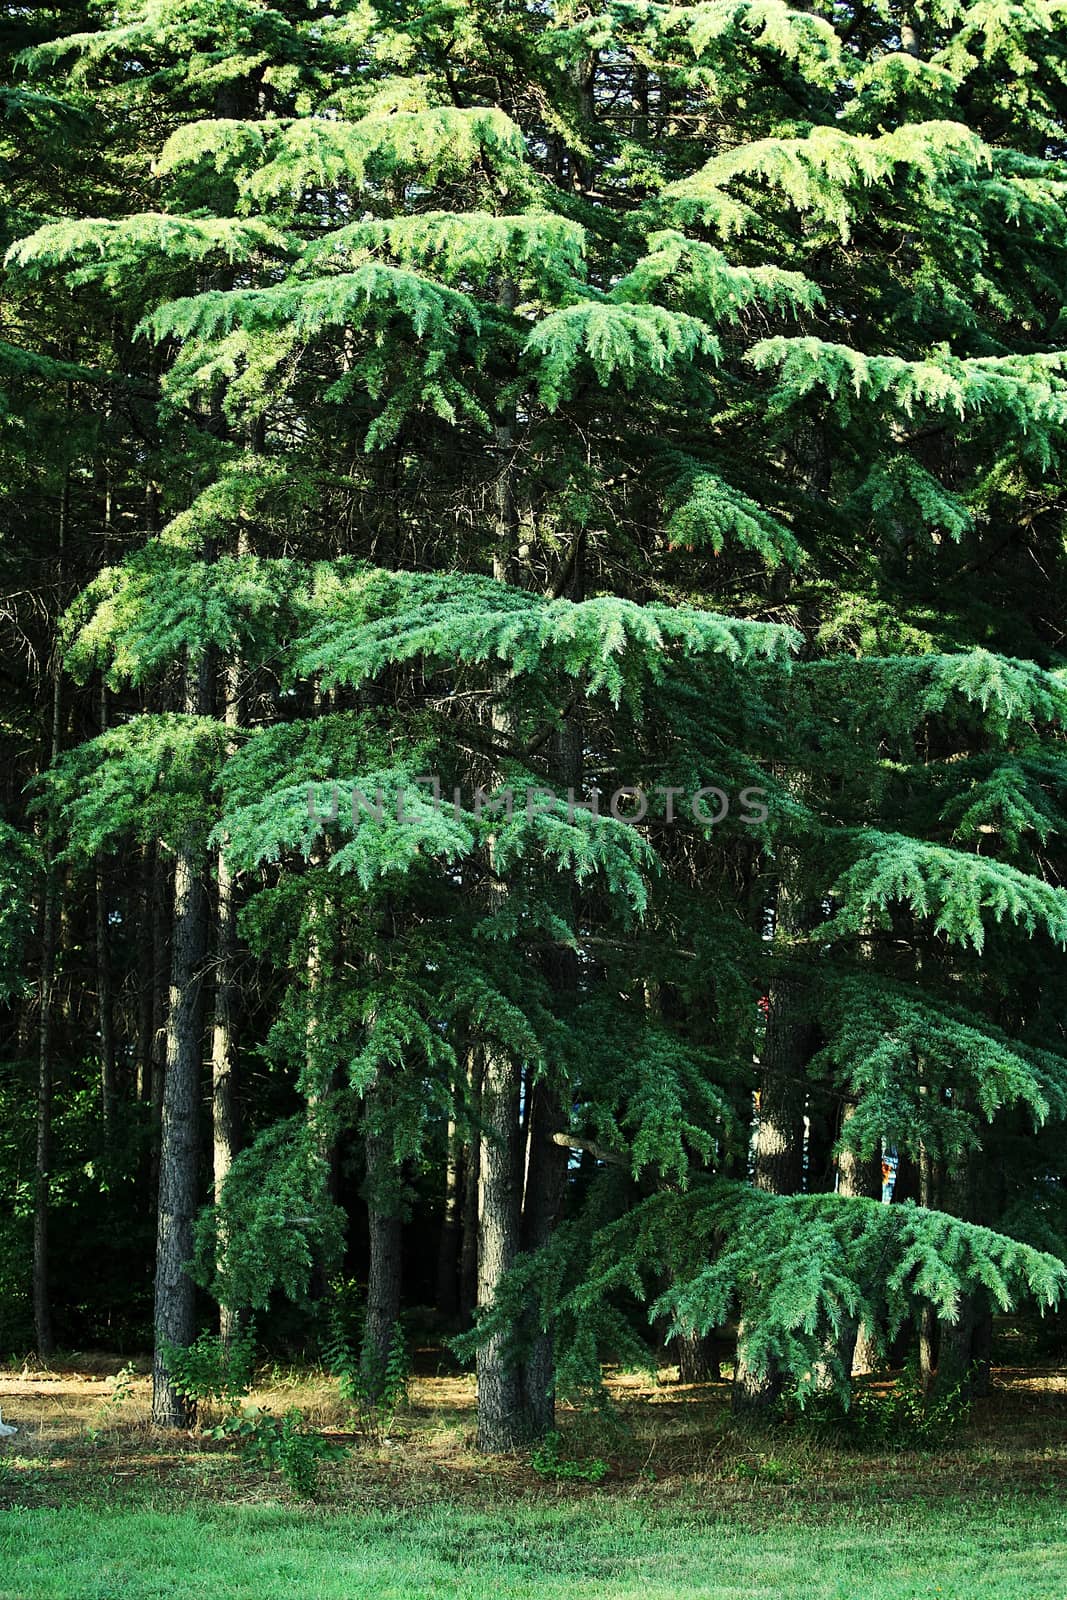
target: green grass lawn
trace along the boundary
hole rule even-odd
[[[481,1514],[452,1505],[386,1513],[237,1505],[182,1509],[82,1506],[7,1511],[0,1518],[0,1597],[4,1600],[284,1600],[544,1600],[590,1597],[599,1600],[752,1600],[782,1596],[808,1600],[1063,1600],[1067,1592],[1067,1516],[1060,1501],[1046,1496],[898,1503],[881,1510],[876,1502],[819,1513],[811,1506],[761,1519],[755,1506],[743,1516],[659,1506],[652,1495],[627,1502],[598,1497],[553,1507],[527,1506]]]
[[[1067,1374],[1006,1369],[963,1426],[935,1448],[891,1451],[876,1440],[827,1438],[784,1423],[762,1431],[739,1428],[730,1415],[728,1385],[680,1386],[637,1375],[613,1376],[614,1417],[561,1411],[568,1459],[603,1458],[610,1471],[600,1487],[544,1479],[527,1455],[486,1458],[475,1450],[472,1379],[463,1374],[418,1376],[387,1440],[348,1438],[349,1455],[323,1465],[318,1502],[301,1501],[279,1473],[242,1463],[233,1447],[202,1429],[164,1434],[150,1426],[148,1370],[124,1380],[120,1400],[96,1366],[83,1371],[72,1361],[57,1371],[0,1375],[4,1413],[20,1430],[0,1448],[0,1600],[580,1600],[984,1600],[1067,1600]],[[335,1383],[315,1368],[261,1372],[254,1401],[279,1415],[296,1403],[314,1426],[333,1435],[346,1421]]]

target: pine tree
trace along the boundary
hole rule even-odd
[[[277,969],[267,1049],[332,1137],[364,1136],[371,1215],[393,1219],[372,1169],[417,1160],[457,1107],[472,1136],[499,1237],[484,1240],[479,1345],[483,1444],[510,1448],[551,1423],[546,1334],[568,1332],[570,1374],[589,1379],[604,1343],[628,1337],[610,1296],[637,1288],[692,1334],[739,1315],[741,1369],[766,1389],[848,1382],[849,1331],[861,1323],[882,1343],[923,1308],[950,1326],[968,1295],[1057,1297],[1062,1266],[1028,1244],[1025,1197],[982,1219],[822,1192],[805,1170],[802,1128],[848,1107],[837,1159],[925,1150],[962,1177],[977,1151],[1064,1112],[1065,1064],[1056,962],[1067,928],[1057,855],[1064,688],[1043,590],[1061,585],[1058,470],[1067,406],[1058,328],[1063,308],[1062,60],[1053,25],[1038,8],[984,5],[872,14],[713,3],[580,14],[482,9],[398,18],[347,5],[314,22],[254,5],[182,19],[164,3],[31,53],[38,72],[62,62],[116,104],[159,95],[172,129],[155,162],[151,209],[101,218],[71,215],[36,230],[9,257],[18,282],[63,281],[111,298],[163,370],[157,418],[168,466],[164,523],[88,589],[71,621],[73,668],[139,689],[173,682],[185,663],[244,662],[265,713],[248,729],[150,711],[75,751],[57,779],[67,829],[82,846],[171,836],[181,796],[239,881],[245,939]],[[338,1230],[320,1134],[289,1104],[235,1161],[218,1199],[216,1284],[224,1304],[262,1305],[276,1284],[298,1295]],[[570,1141],[609,1154],[590,1193],[555,1234],[557,1163],[533,1159]],[[638,824],[568,805],[568,739],[586,779],[648,805]],[[689,794],[761,795],[750,819],[691,811]],[[332,935],[346,957],[307,982],[328,886]],[[754,1046],[762,1055],[753,1183],[746,1172]],[[521,794],[512,816],[474,801],[487,785]],[[477,1121],[466,1088],[469,1049],[485,1064]],[[460,798],[434,804],[421,773]]]

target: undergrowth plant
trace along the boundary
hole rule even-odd
[[[300,1407],[292,1407],[279,1417],[265,1408],[245,1407],[239,1415],[230,1416],[209,1432],[209,1437],[238,1444],[243,1463],[254,1469],[281,1472],[292,1491],[304,1499],[316,1499],[319,1489],[322,1462],[342,1460],[348,1453],[345,1446],[322,1435],[309,1422],[305,1412]]]
[[[103,1431],[111,1425],[120,1409],[131,1397],[133,1381],[137,1374],[132,1363],[127,1363],[108,1380],[108,1393],[97,1409],[93,1422],[86,1425],[85,1434],[89,1443],[95,1445],[101,1442]]]
[[[358,1284],[353,1280],[337,1279],[331,1285],[331,1293],[325,1307],[326,1325],[322,1341],[322,1351],[328,1370],[338,1379],[340,1396],[347,1409],[350,1423],[354,1431],[379,1444],[388,1436],[397,1412],[406,1400],[409,1364],[406,1340],[399,1323],[394,1329],[384,1360],[368,1346],[365,1338],[366,1312]]]
[[[890,1452],[933,1450],[945,1445],[966,1422],[972,1409],[965,1380],[936,1397],[924,1393],[917,1367],[908,1367],[892,1388],[857,1387],[847,1407],[835,1391],[809,1397],[802,1409],[787,1405],[786,1412],[798,1429],[821,1441],[863,1450]]]
[[[180,1347],[167,1343],[164,1348],[164,1357],[174,1390],[186,1401],[197,1403],[210,1401],[231,1412],[236,1411],[239,1403],[252,1387],[256,1346],[254,1324],[249,1322],[235,1331],[226,1343],[207,1329],[188,1347]]]
[[[599,1485],[610,1471],[608,1463],[602,1458],[597,1456],[573,1457],[565,1453],[564,1442],[560,1433],[553,1431],[546,1436],[531,1454],[530,1464],[535,1473],[543,1479],[560,1482],[586,1482]]]

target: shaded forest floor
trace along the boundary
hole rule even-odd
[[[474,1377],[434,1371],[432,1353],[423,1352],[406,1403],[378,1440],[353,1433],[334,1381],[315,1368],[261,1368],[249,1403],[280,1415],[295,1405],[327,1436],[352,1448],[350,1455],[322,1470],[321,1503],[384,1510],[448,1502],[473,1507],[600,1497],[714,1506],[738,1515],[778,1515],[797,1508],[1006,1493],[1064,1494],[1067,1489],[1067,1368],[997,1368],[989,1396],[975,1402],[967,1421],[935,1448],[899,1449],[783,1423],[755,1433],[733,1421],[728,1382],[679,1385],[676,1372],[609,1375],[610,1416],[559,1407],[563,1456],[578,1462],[602,1460],[609,1471],[600,1485],[544,1479],[527,1456],[487,1459],[475,1450]],[[0,1507],[52,1507],[106,1499],[109,1505],[163,1494],[167,1504],[290,1502],[293,1498],[280,1476],[245,1468],[231,1445],[206,1436],[225,1412],[205,1405],[197,1428],[167,1436],[150,1427],[148,1362],[73,1355],[48,1367],[0,1370],[0,1408],[19,1433],[0,1443]]]
[[[574,1463],[605,1462],[603,1483],[545,1480],[529,1457],[487,1460],[475,1451],[473,1379],[443,1371],[424,1350],[408,1403],[377,1441],[351,1436],[333,1381],[310,1369],[263,1369],[251,1401],[278,1414],[299,1405],[318,1429],[352,1447],[346,1459],[324,1466],[318,1502],[300,1502],[279,1475],[247,1470],[230,1447],[198,1429],[166,1437],[150,1428],[147,1364],[74,1356],[48,1369],[0,1373],[0,1407],[19,1432],[0,1444],[0,1600],[1062,1600],[1067,1591],[1067,1370],[1003,1367],[960,1431],[934,1449],[889,1452],[780,1424],[757,1434],[733,1424],[727,1383],[682,1387],[673,1374],[612,1376],[610,1422],[561,1407],[562,1452]]]

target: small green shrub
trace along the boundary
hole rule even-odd
[[[97,1446],[103,1442],[104,1435],[103,1430],[110,1426],[117,1412],[131,1396],[133,1382],[137,1375],[136,1370],[132,1363],[128,1363],[109,1379],[109,1393],[97,1409],[93,1421],[85,1426],[85,1436],[90,1445]]]
[[[409,1359],[406,1341],[399,1323],[395,1328],[385,1360],[369,1359],[362,1349],[365,1324],[365,1310],[358,1286],[353,1280],[336,1280],[331,1286],[331,1294],[325,1308],[326,1329],[322,1342],[323,1355],[329,1371],[338,1378],[340,1397],[347,1407],[353,1430],[380,1443],[388,1435],[398,1409],[406,1401]]]
[[[187,1402],[212,1401],[233,1410],[252,1387],[255,1355],[255,1333],[253,1323],[248,1323],[237,1330],[226,1344],[210,1330],[205,1330],[192,1345],[183,1348],[164,1341],[163,1356],[174,1390]]]
[[[598,1484],[606,1477],[610,1469],[608,1463],[599,1457],[574,1458],[563,1454],[563,1439],[557,1431],[546,1435],[543,1441],[531,1454],[530,1463],[533,1470],[543,1479],[554,1481],[581,1481]]]
[[[811,1436],[860,1449],[883,1451],[911,1451],[936,1449],[948,1441],[969,1416],[970,1403],[964,1382],[936,1399],[924,1396],[917,1370],[908,1367],[893,1387],[884,1389],[857,1387],[847,1408],[839,1396],[830,1392],[809,1397],[803,1409],[788,1410],[794,1425]]]
[[[242,1460],[248,1467],[269,1471],[280,1471],[291,1489],[302,1498],[313,1499],[318,1494],[320,1468],[323,1461],[344,1459],[348,1452],[343,1445],[325,1438],[309,1424],[306,1414],[299,1407],[291,1407],[280,1417],[257,1407],[247,1407],[238,1415],[229,1417],[217,1427],[209,1431],[209,1437],[236,1443],[239,1447]]]

